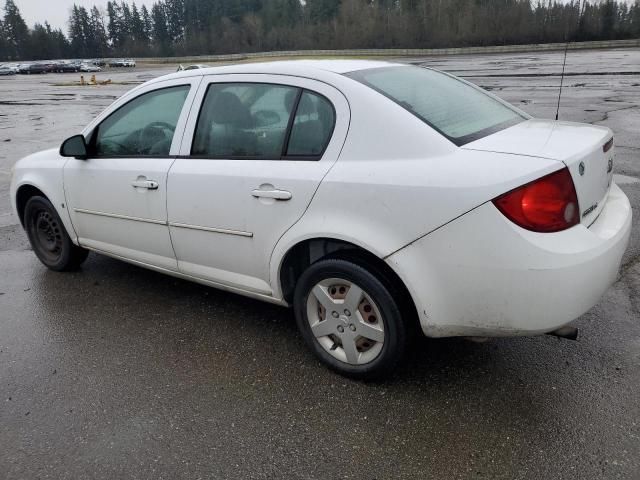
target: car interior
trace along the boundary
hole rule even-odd
[[[200,112],[192,147],[192,155],[216,158],[245,157],[252,158],[279,159],[284,156],[299,157],[316,157],[321,155],[333,130],[335,115],[331,104],[320,95],[294,87],[278,85],[244,83],[240,84],[212,84],[207,92]],[[165,156],[169,153],[176,125],[187,91],[180,86],[147,93],[123,107],[97,127],[90,141],[90,149],[98,156]],[[283,149],[291,116],[300,95],[287,148]]]
[[[209,156],[214,158],[237,157],[252,157],[278,159],[282,156],[287,127],[299,93],[299,88],[259,84],[212,85],[204,102],[197,127],[192,150],[192,155]],[[334,120],[333,108],[326,101],[317,95],[304,91],[299,102],[286,155],[299,156],[319,155],[332,131]]]

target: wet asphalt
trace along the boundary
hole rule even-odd
[[[80,87],[56,85],[71,79],[67,74],[30,77],[0,78],[0,479],[124,478],[157,479],[193,478],[380,479],[640,479],[640,227],[636,221],[619,280],[593,309],[575,321],[581,335],[576,343],[547,336],[496,340],[478,344],[463,339],[419,340],[395,377],[371,384],[348,380],[327,371],[304,348],[289,310],[175,279],[92,253],[80,272],[65,274],[50,272],[38,262],[8,206],[9,167],[21,156],[56,144],[67,135],[73,134],[131,85]],[[617,136],[616,174],[633,205],[636,220],[640,214],[640,77],[640,50],[569,52],[561,118],[610,126]],[[409,59],[464,75],[535,116],[554,117],[560,53]],[[119,82],[136,82],[172,69],[142,69],[102,74]]]

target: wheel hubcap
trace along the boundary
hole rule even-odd
[[[313,334],[323,349],[335,358],[343,362],[354,365],[361,365],[373,361],[381,352],[385,338],[384,322],[379,309],[370,296],[357,285],[347,280],[334,278],[324,280],[315,285],[307,298],[307,317]]]

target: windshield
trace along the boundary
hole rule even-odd
[[[430,69],[412,66],[396,66],[361,70],[348,73],[346,75],[368,86],[389,98],[415,115],[457,145],[460,146],[509,127],[526,120],[522,114],[495,99],[478,88],[446,74]]]

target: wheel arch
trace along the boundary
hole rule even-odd
[[[367,248],[347,240],[336,237],[323,236],[303,239],[289,247],[280,259],[277,271],[277,286],[284,300],[291,304],[296,283],[306,268],[322,259],[337,258],[350,261],[369,270],[384,283],[399,300],[403,313],[409,316],[410,325],[419,326],[419,319],[416,305],[405,283],[398,273],[386,262],[379,256]]]
[[[24,213],[26,205],[29,199],[34,196],[41,196],[45,198],[50,201],[49,197],[40,189],[30,184],[24,184],[17,188],[15,202],[16,200],[16,210],[21,224],[24,228]]]
[[[17,180],[12,187],[11,192],[11,198],[15,211],[19,218],[20,224],[24,227],[24,213],[27,202],[33,196],[41,196],[49,200],[58,214],[66,230],[74,244],[78,244],[76,232],[68,212],[68,208],[62,188],[62,172],[60,172],[60,189],[56,184],[55,179],[45,175],[31,173],[15,180]]]

